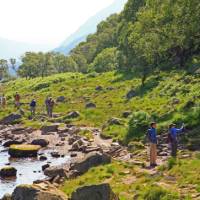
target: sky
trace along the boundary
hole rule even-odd
[[[94,15],[99,11],[113,3],[114,0],[0,0],[0,9],[1,7],[0,16],[0,37],[12,40],[34,44],[46,44],[50,45],[55,46],[59,44],[64,40],[72,33],[78,29],[88,18]]]

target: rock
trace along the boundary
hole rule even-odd
[[[61,177],[67,177],[67,174],[68,170],[61,166],[52,166],[54,167],[49,167],[44,170],[44,174],[49,177],[54,178],[59,175]]]
[[[111,125],[122,125],[121,120],[122,119],[116,118],[112,118],[108,120],[108,124]]]
[[[45,156],[40,156],[39,159],[41,161],[47,160],[47,157]]]
[[[37,154],[39,150],[42,147],[38,145],[11,145],[8,152],[10,156],[16,158],[31,157],[37,157]]]
[[[70,151],[84,151],[84,148],[85,150],[88,145],[88,142],[84,141],[82,138],[80,139],[77,141],[75,141],[72,145],[72,149],[71,147]]]
[[[21,144],[25,141],[21,140],[9,140],[3,143],[4,148],[5,147],[9,147],[14,144]]]
[[[57,132],[58,130],[59,124],[53,124],[55,125],[44,126],[41,128],[42,134],[48,133],[51,132]]]
[[[77,153],[72,153],[71,152],[70,157],[77,157]]]
[[[86,172],[92,167],[93,167],[109,163],[111,162],[111,157],[109,155],[100,153],[98,152],[94,152],[87,154],[83,159],[77,162],[72,164],[70,168],[70,170],[74,170],[77,171],[81,174],[85,173]]]
[[[16,121],[21,119],[22,116],[21,115],[12,113],[12,114],[9,115],[0,120],[0,124],[12,124],[16,122]]]
[[[102,91],[103,89],[103,87],[102,86],[98,86],[94,89],[97,91]]]
[[[132,89],[126,94],[126,98],[129,100],[136,96],[136,91]]]
[[[11,200],[12,196],[9,194],[5,194],[2,198],[1,200]]]
[[[42,166],[42,171],[43,171],[51,166],[48,164],[46,164]]]
[[[42,147],[46,147],[49,143],[50,142],[45,139],[36,139],[32,141],[31,144],[36,145],[38,145]]]
[[[95,104],[91,102],[89,104],[88,102],[85,106],[85,108],[88,108],[86,109],[91,108],[96,108],[96,104]]]
[[[57,97],[56,101],[58,102],[62,102],[61,103],[65,101],[65,97],[64,96],[60,96],[58,97]]]
[[[14,167],[5,167],[1,169],[0,172],[0,177],[4,178],[9,177],[16,177],[17,171]]]
[[[71,119],[72,118],[76,118],[80,116],[80,113],[77,111],[73,111],[69,113],[68,113],[66,117],[66,118]]]
[[[109,184],[100,184],[102,185],[97,185],[87,186],[79,188],[74,192],[72,194],[71,200],[119,200],[119,199],[113,192]]]
[[[54,151],[56,152],[51,152],[51,156],[55,158],[58,158],[62,156],[58,153],[60,152],[58,152]]]
[[[123,119],[124,118],[128,118],[132,113],[131,111],[124,111],[122,114]]]
[[[52,186],[48,187],[45,185],[40,184],[38,185],[20,185],[16,187],[12,195],[12,200],[66,200],[68,199],[67,196],[60,191],[56,189],[56,188]]]

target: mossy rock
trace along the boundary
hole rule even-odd
[[[17,170],[13,167],[9,166],[10,167],[3,167],[0,171],[0,177],[6,178],[7,177],[16,177]]]
[[[31,157],[37,157],[37,154],[39,150],[42,147],[38,145],[11,145],[8,152],[10,156],[16,158]]]

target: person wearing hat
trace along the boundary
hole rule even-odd
[[[179,132],[180,133],[184,131],[184,123],[181,128],[177,129],[179,128],[176,128],[176,124],[171,124],[169,127],[169,133],[168,138],[171,148],[171,155],[172,157],[176,157],[177,155],[178,142],[177,138]]]
[[[156,122],[152,122],[150,125],[150,129],[148,129],[148,138],[150,145],[150,167],[156,167],[157,165],[156,161],[157,159],[157,132],[156,128],[157,126]]]

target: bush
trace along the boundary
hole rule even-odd
[[[177,200],[179,199],[178,195],[174,193],[170,193],[170,192],[158,186],[152,186],[148,188],[147,188],[143,196],[144,199],[147,200]]]
[[[172,169],[177,163],[175,158],[169,158],[167,164],[168,170]]]
[[[151,118],[148,113],[147,113],[143,111],[138,111],[140,112],[135,112],[133,113],[129,122],[129,126],[127,135],[126,136],[126,142],[128,142],[132,139],[140,139],[146,135],[147,134],[145,134],[148,128],[148,126],[150,122]]]

